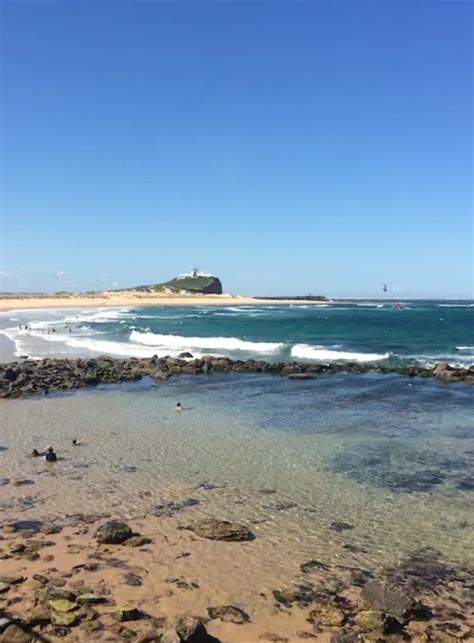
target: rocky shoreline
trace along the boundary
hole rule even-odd
[[[3,540],[0,554],[6,573],[0,574],[0,643],[26,643],[64,638],[73,641],[103,640],[108,641],[134,640],[138,643],[217,643],[221,640],[288,642],[309,639],[339,643],[355,643],[359,641],[411,641],[415,643],[453,643],[472,640],[474,621],[474,605],[471,592],[474,580],[473,569],[461,569],[442,562],[435,551],[419,550],[395,567],[385,569],[376,574],[364,568],[327,564],[319,560],[303,561],[290,584],[261,593],[276,631],[263,631],[254,605],[211,604],[195,613],[167,615],[163,608],[164,600],[182,590],[186,594],[206,591],[200,584],[181,578],[168,578],[159,586],[147,566],[156,547],[163,548],[159,531],[147,523],[148,537],[136,532],[134,526],[119,520],[103,521],[100,516],[78,514],[62,520],[45,523],[38,521],[11,521],[3,524]],[[251,533],[245,525],[207,518],[178,528],[192,531],[199,540],[223,542],[230,548],[239,547],[241,542],[251,540]],[[179,554],[178,559],[192,554]],[[143,594],[148,585],[150,594]]]
[[[304,380],[313,378],[325,373],[363,373],[398,374],[410,377],[432,377],[444,382],[462,382],[474,385],[474,365],[467,368],[455,368],[441,361],[432,368],[411,365],[403,366],[390,366],[374,364],[347,363],[343,364],[323,364],[292,362],[269,362],[261,360],[234,360],[224,357],[207,357],[196,359],[189,353],[183,353],[178,358],[170,357],[162,357],[117,359],[106,356],[94,358],[69,359],[49,358],[38,360],[23,358],[17,361],[0,365],[0,398],[14,398],[104,384],[135,381],[149,376],[156,381],[163,381],[174,375],[182,374],[237,373],[265,373],[284,376],[294,380]]]

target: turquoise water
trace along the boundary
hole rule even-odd
[[[48,355],[96,355],[100,353],[122,356],[176,355],[186,350],[197,356],[208,354],[226,355],[236,358],[260,358],[268,360],[309,360],[325,362],[342,361],[377,362],[387,364],[410,363],[431,364],[444,359],[453,364],[469,365],[474,363],[474,302],[422,301],[391,302],[375,301],[340,304],[285,306],[280,305],[208,307],[149,307],[137,308],[12,311],[0,316],[0,330],[15,341],[17,353],[40,357]],[[18,324],[30,323],[31,331],[19,331]]]

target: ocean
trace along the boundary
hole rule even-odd
[[[446,361],[453,365],[466,366],[474,363],[474,301],[421,301],[397,302],[389,301],[361,301],[345,303],[314,305],[280,305],[209,307],[131,307],[113,308],[14,310],[0,314],[0,330],[15,343],[16,354],[38,358],[57,355],[68,357],[107,354],[126,357],[175,356],[189,351],[196,357],[211,354],[243,359],[256,358],[268,360],[298,360],[324,362],[376,362],[389,365],[409,364],[432,365],[438,361]],[[20,330],[26,323],[31,330]]]

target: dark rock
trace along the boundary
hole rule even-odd
[[[145,616],[143,612],[137,608],[127,605],[125,605],[118,608],[112,613],[112,617],[116,620],[120,622],[124,622],[137,620],[141,619]]]
[[[124,578],[125,579],[125,583],[130,586],[140,586],[144,583],[142,583],[142,579],[138,575],[131,573],[127,573]]]
[[[247,623],[251,620],[249,616],[245,611],[238,607],[230,605],[223,605],[225,606],[213,607],[208,608],[208,614],[211,619],[219,619],[225,622],[230,622],[236,624],[240,624]]]
[[[96,538],[99,544],[121,544],[133,536],[131,528],[124,522],[117,520],[112,520],[99,527],[96,533]]]
[[[330,528],[335,531],[339,533],[340,533],[346,530],[350,530],[354,528],[352,524],[346,522],[340,521],[335,521],[331,523]]]
[[[192,359],[193,357],[193,355],[189,352],[183,352],[178,355],[178,358],[183,359]]]
[[[304,380],[315,379],[315,375],[308,373],[289,373],[287,376],[288,379],[297,380]]]
[[[197,535],[207,539],[233,542],[242,541],[248,541],[253,539],[254,535],[244,525],[228,521],[209,518],[201,520],[190,524],[187,528],[192,531]]]

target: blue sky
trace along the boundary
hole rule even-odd
[[[94,289],[157,282],[197,265],[220,276],[227,291],[254,294],[317,293],[340,296],[380,296],[383,281],[395,297],[473,297],[471,10],[470,1],[293,2],[190,2],[34,2],[6,0],[3,5],[1,290]]]

